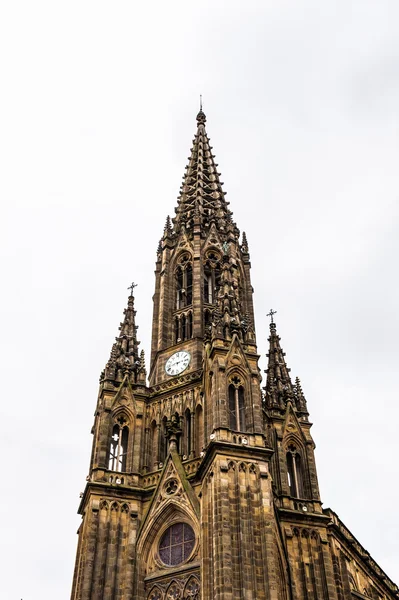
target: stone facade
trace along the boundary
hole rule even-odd
[[[168,217],[157,251],[151,357],[148,386],[144,352],[139,353],[133,287],[116,342],[101,377],[93,431],[93,447],[88,478],[78,511],[82,516],[71,600],[236,600],[349,600],[354,598],[399,599],[399,591],[332,511],[322,509],[307,404],[299,379],[292,382],[275,324],[271,322],[266,387],[262,389],[257,353],[248,244],[245,233],[241,237],[228,206],[205,129],[206,118],[201,109],[197,117],[197,129],[173,221]]]

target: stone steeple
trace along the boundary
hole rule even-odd
[[[131,383],[136,383],[140,380],[145,379],[144,355],[140,356],[138,347],[140,343],[137,339],[137,331],[138,327],[135,322],[136,311],[134,307],[134,297],[132,291],[128,298],[127,308],[124,309],[124,317],[119,327],[119,334],[116,338],[111,350],[110,357],[102,374],[102,378],[106,381],[110,381],[121,382],[124,376],[127,374]]]
[[[305,600],[350,600],[354,597],[390,600],[399,600],[399,592],[333,512],[322,510],[312,438],[305,397],[298,377],[293,384],[275,324],[271,322],[265,397],[261,392],[261,379],[256,342],[248,241],[244,232],[241,239],[228,205],[205,128],[206,118],[201,108],[197,116],[197,128],[174,219],[167,218],[156,256],[151,358],[148,386],[143,350],[140,354],[132,285],[124,317],[101,379],[94,417],[92,455],[79,510],[82,517],[71,600]]]
[[[195,222],[207,230],[213,222],[219,231],[225,233],[229,231],[238,231],[232,219],[232,212],[228,209],[229,203],[225,198],[226,194],[223,190],[217,163],[215,163],[215,156],[212,152],[212,147],[205,128],[206,117],[201,108],[197,116],[197,132],[194,138],[191,152],[178,199],[178,205],[175,210],[176,215],[173,220],[175,233],[179,233],[182,227],[191,232]]]
[[[268,366],[266,370],[267,376],[265,390],[266,408],[276,410],[285,410],[286,405],[289,400],[293,401],[294,395],[294,391],[290,376],[290,370],[287,366],[285,359],[285,353],[282,349],[280,343],[281,338],[277,333],[275,322],[270,323],[269,350],[267,355],[268,359]]]

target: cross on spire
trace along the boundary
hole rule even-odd
[[[270,308],[270,312],[265,316],[267,316],[271,318],[271,323],[274,323],[273,316],[278,312],[271,309]]]
[[[135,287],[137,287],[138,284],[135,284],[133,281],[132,283],[127,289],[131,291],[131,294],[129,295],[133,296],[133,291]]]
[[[202,111],[202,94],[200,94],[200,111]]]

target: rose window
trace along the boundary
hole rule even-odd
[[[195,543],[195,535],[193,529],[186,523],[176,523],[167,529],[161,539],[159,546],[159,556],[163,563],[168,566],[176,566],[187,560],[191,554]]]

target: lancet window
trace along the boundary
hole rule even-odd
[[[301,455],[299,453],[295,445],[291,444],[288,448],[287,455],[286,453],[288,483],[291,497],[292,496],[300,498],[304,497],[303,474]]]
[[[231,380],[228,390],[229,400],[229,428],[235,431],[245,431],[245,403],[244,388],[241,379],[235,375]]]
[[[129,431],[125,420],[122,416],[113,427],[109,451],[109,455],[108,468],[113,471],[122,472],[126,471]]]
[[[191,339],[193,334],[193,316],[191,311],[187,312],[189,313],[185,313],[176,315],[174,322],[174,343],[178,343],[185,340]]]
[[[176,282],[176,310],[192,305],[192,287],[193,283],[192,270],[192,266],[190,258],[188,255],[183,255],[175,272]]]
[[[205,263],[204,270],[204,279],[203,283],[204,293],[204,302],[210,304],[214,304],[216,301],[216,296],[217,290],[220,284],[220,269],[219,258],[216,253],[212,252],[207,255],[207,259]]]

